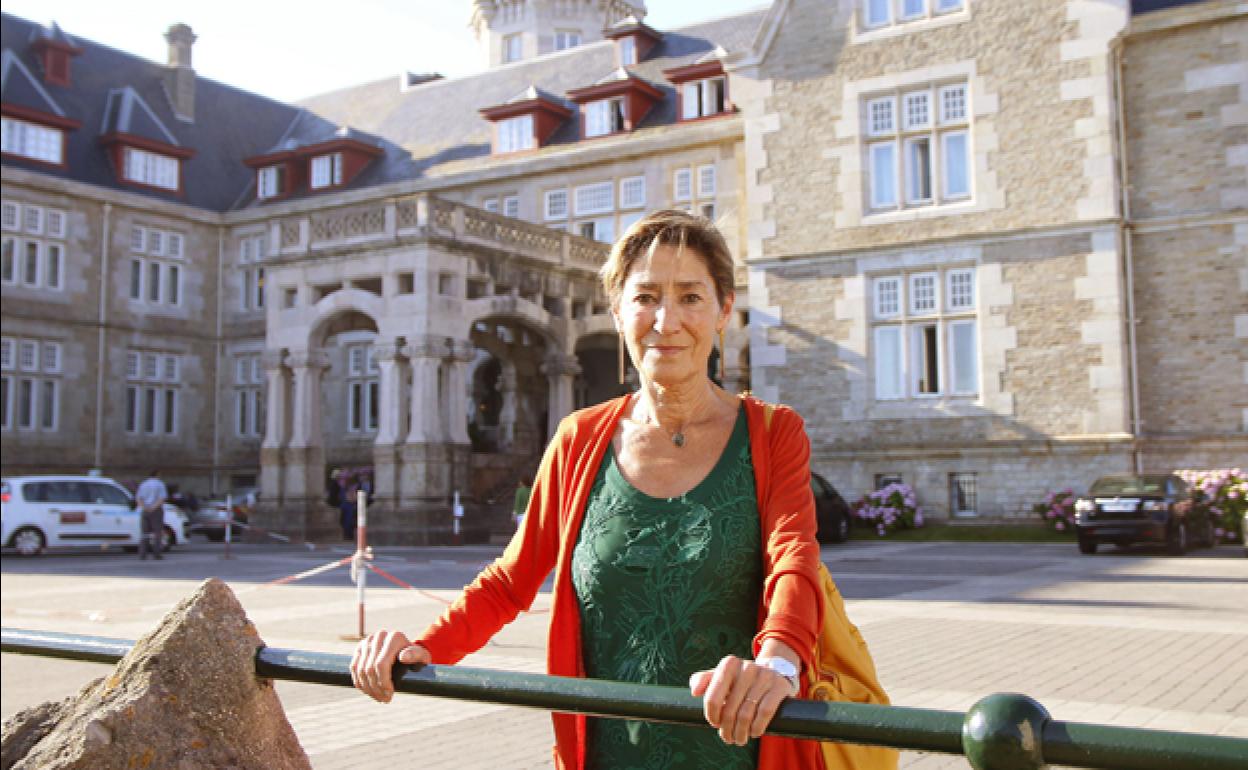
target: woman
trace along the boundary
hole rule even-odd
[[[632,766],[778,768],[819,767],[815,742],[760,736],[785,697],[797,695],[808,685],[812,653],[821,618],[814,508],[809,483],[809,447],[800,418],[789,410],[728,394],[708,379],[707,363],[732,314],[733,261],[722,236],[706,220],[678,211],[659,211],[634,224],[614,247],[601,275],[618,333],[641,377],[640,391],[566,417],[542,460],[523,524],[503,555],[483,572],[446,613],[414,641],[397,631],[380,631],[359,644],[351,665],[356,686],[379,701],[391,700],[391,663],[453,663],[477,649],[530,604],[552,567],[555,571],[547,670],[552,674],[687,686],[703,700],[706,720],[718,730],[554,714],[556,764],[563,768]]]

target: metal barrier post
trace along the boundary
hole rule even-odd
[[[232,495],[227,494],[226,499],[226,505],[227,513],[224,537],[224,551],[222,557],[224,559],[232,559],[230,548],[232,540],[233,514]]]
[[[362,640],[365,636],[365,592],[368,572],[365,561],[368,557],[367,552],[367,493],[361,488],[357,493],[356,554],[352,569],[356,581],[358,612],[358,638]]]

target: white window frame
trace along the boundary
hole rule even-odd
[[[920,400],[947,397],[976,397],[983,391],[980,378],[979,321],[974,292],[975,270],[972,266],[937,269],[871,277],[872,354],[876,401]],[[951,306],[954,280],[970,284],[969,291],[959,289],[959,297],[968,297]],[[929,351],[935,358],[934,372],[924,365]],[[935,376],[934,382],[927,382],[929,373]]]
[[[892,94],[871,96],[863,100],[864,116],[866,187],[865,193],[867,206],[874,213],[924,207],[935,207],[965,201],[973,197],[973,155],[969,117],[970,110],[968,83],[959,82],[910,87]],[[958,140],[961,154],[958,168],[952,169],[950,143]],[[952,186],[955,181],[964,184],[965,190]]]
[[[962,10],[969,0],[861,0],[859,8],[860,27],[865,30],[873,30],[893,26],[904,26]]]
[[[638,62],[636,40],[631,36],[621,37],[617,42],[620,61],[620,66],[625,67],[636,64]]]
[[[614,183],[610,180],[582,185],[575,188],[573,192],[574,208],[574,215],[578,217],[609,213],[613,212],[615,208],[614,191]]]
[[[257,172],[257,197],[261,199],[269,199],[281,195],[284,191],[281,185],[284,167],[281,163],[260,168]]]
[[[582,35],[580,29],[556,29],[554,35],[554,50],[559,51],[566,50],[570,48],[576,47],[582,44]]]
[[[604,243],[613,243],[615,236],[615,217],[607,216],[576,222],[575,229],[576,234]],[[587,227],[592,228],[592,232],[587,235],[584,231]]]
[[[55,165],[64,165],[64,134],[63,130],[28,121],[18,119],[6,115],[0,118],[0,152]]]
[[[516,33],[502,37],[501,46],[501,59],[504,64],[521,61],[523,58],[523,39],[521,33]]]
[[[717,167],[713,164],[705,164],[698,167],[697,172],[697,198],[712,198],[716,195],[717,183]]]
[[[973,472],[954,472],[949,474],[948,480],[949,486],[949,502],[950,514],[955,517],[971,517],[978,516],[978,491],[977,474]],[[975,504],[967,508],[962,508],[955,503],[959,497],[967,497]],[[958,489],[964,482],[969,484],[970,494],[959,494]]]
[[[0,254],[2,254],[3,263],[0,267],[0,285],[17,285],[19,271],[20,239],[14,236],[6,235],[0,241]]]
[[[502,199],[501,213],[505,216],[512,218],[519,218],[519,195],[506,195]]]
[[[348,375],[346,380],[347,412],[346,432],[357,435],[375,434],[380,424],[372,424],[374,391],[379,397],[379,368],[376,363],[375,348],[372,342],[353,343],[347,347]]]
[[[483,199],[482,198],[481,207],[484,211],[491,213],[498,213],[499,209],[499,200],[497,196],[491,196]]]
[[[728,110],[727,81],[726,76],[716,76],[711,78],[689,81],[681,84],[681,120],[689,120],[721,114]]]
[[[676,169],[673,174],[673,200],[679,202],[684,202],[692,200],[693,196],[693,184],[692,169],[687,167]]]
[[[342,155],[339,151],[315,156],[310,159],[309,188],[315,190],[324,189],[341,185],[343,181],[343,166]]]
[[[9,337],[0,337],[0,371],[13,371],[16,367],[16,349],[17,343],[15,338]]]
[[[628,117],[627,112],[627,101],[622,97],[610,97],[603,99],[589,102],[585,104],[585,137],[590,138],[609,135],[625,131]]]
[[[569,213],[569,195],[567,187],[543,191],[543,219],[547,221],[558,220],[567,220]]]
[[[535,147],[534,119],[532,114],[526,114],[505,119],[497,122],[496,127],[498,139],[498,152],[503,153],[515,152],[534,149]]]
[[[123,174],[126,180],[134,183],[166,190],[175,191],[180,190],[180,160],[177,158],[132,147],[126,147],[123,154],[124,160]]]
[[[622,178],[619,183],[619,209],[633,209],[644,208],[646,204],[646,182],[644,174],[630,177]]]

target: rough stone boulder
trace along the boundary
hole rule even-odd
[[[254,674],[254,654],[263,643],[235,596],[222,581],[210,578],[162,619],[157,628],[139,641],[110,674],[87,685],[76,696],[21,711],[5,723],[0,748],[0,767],[17,769],[168,770],[232,769],[281,770],[312,767],[285,715],[271,682]]]

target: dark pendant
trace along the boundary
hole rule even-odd
[[[674,444],[678,447],[683,447],[685,441],[685,437],[683,432],[675,432],[671,437]]]

